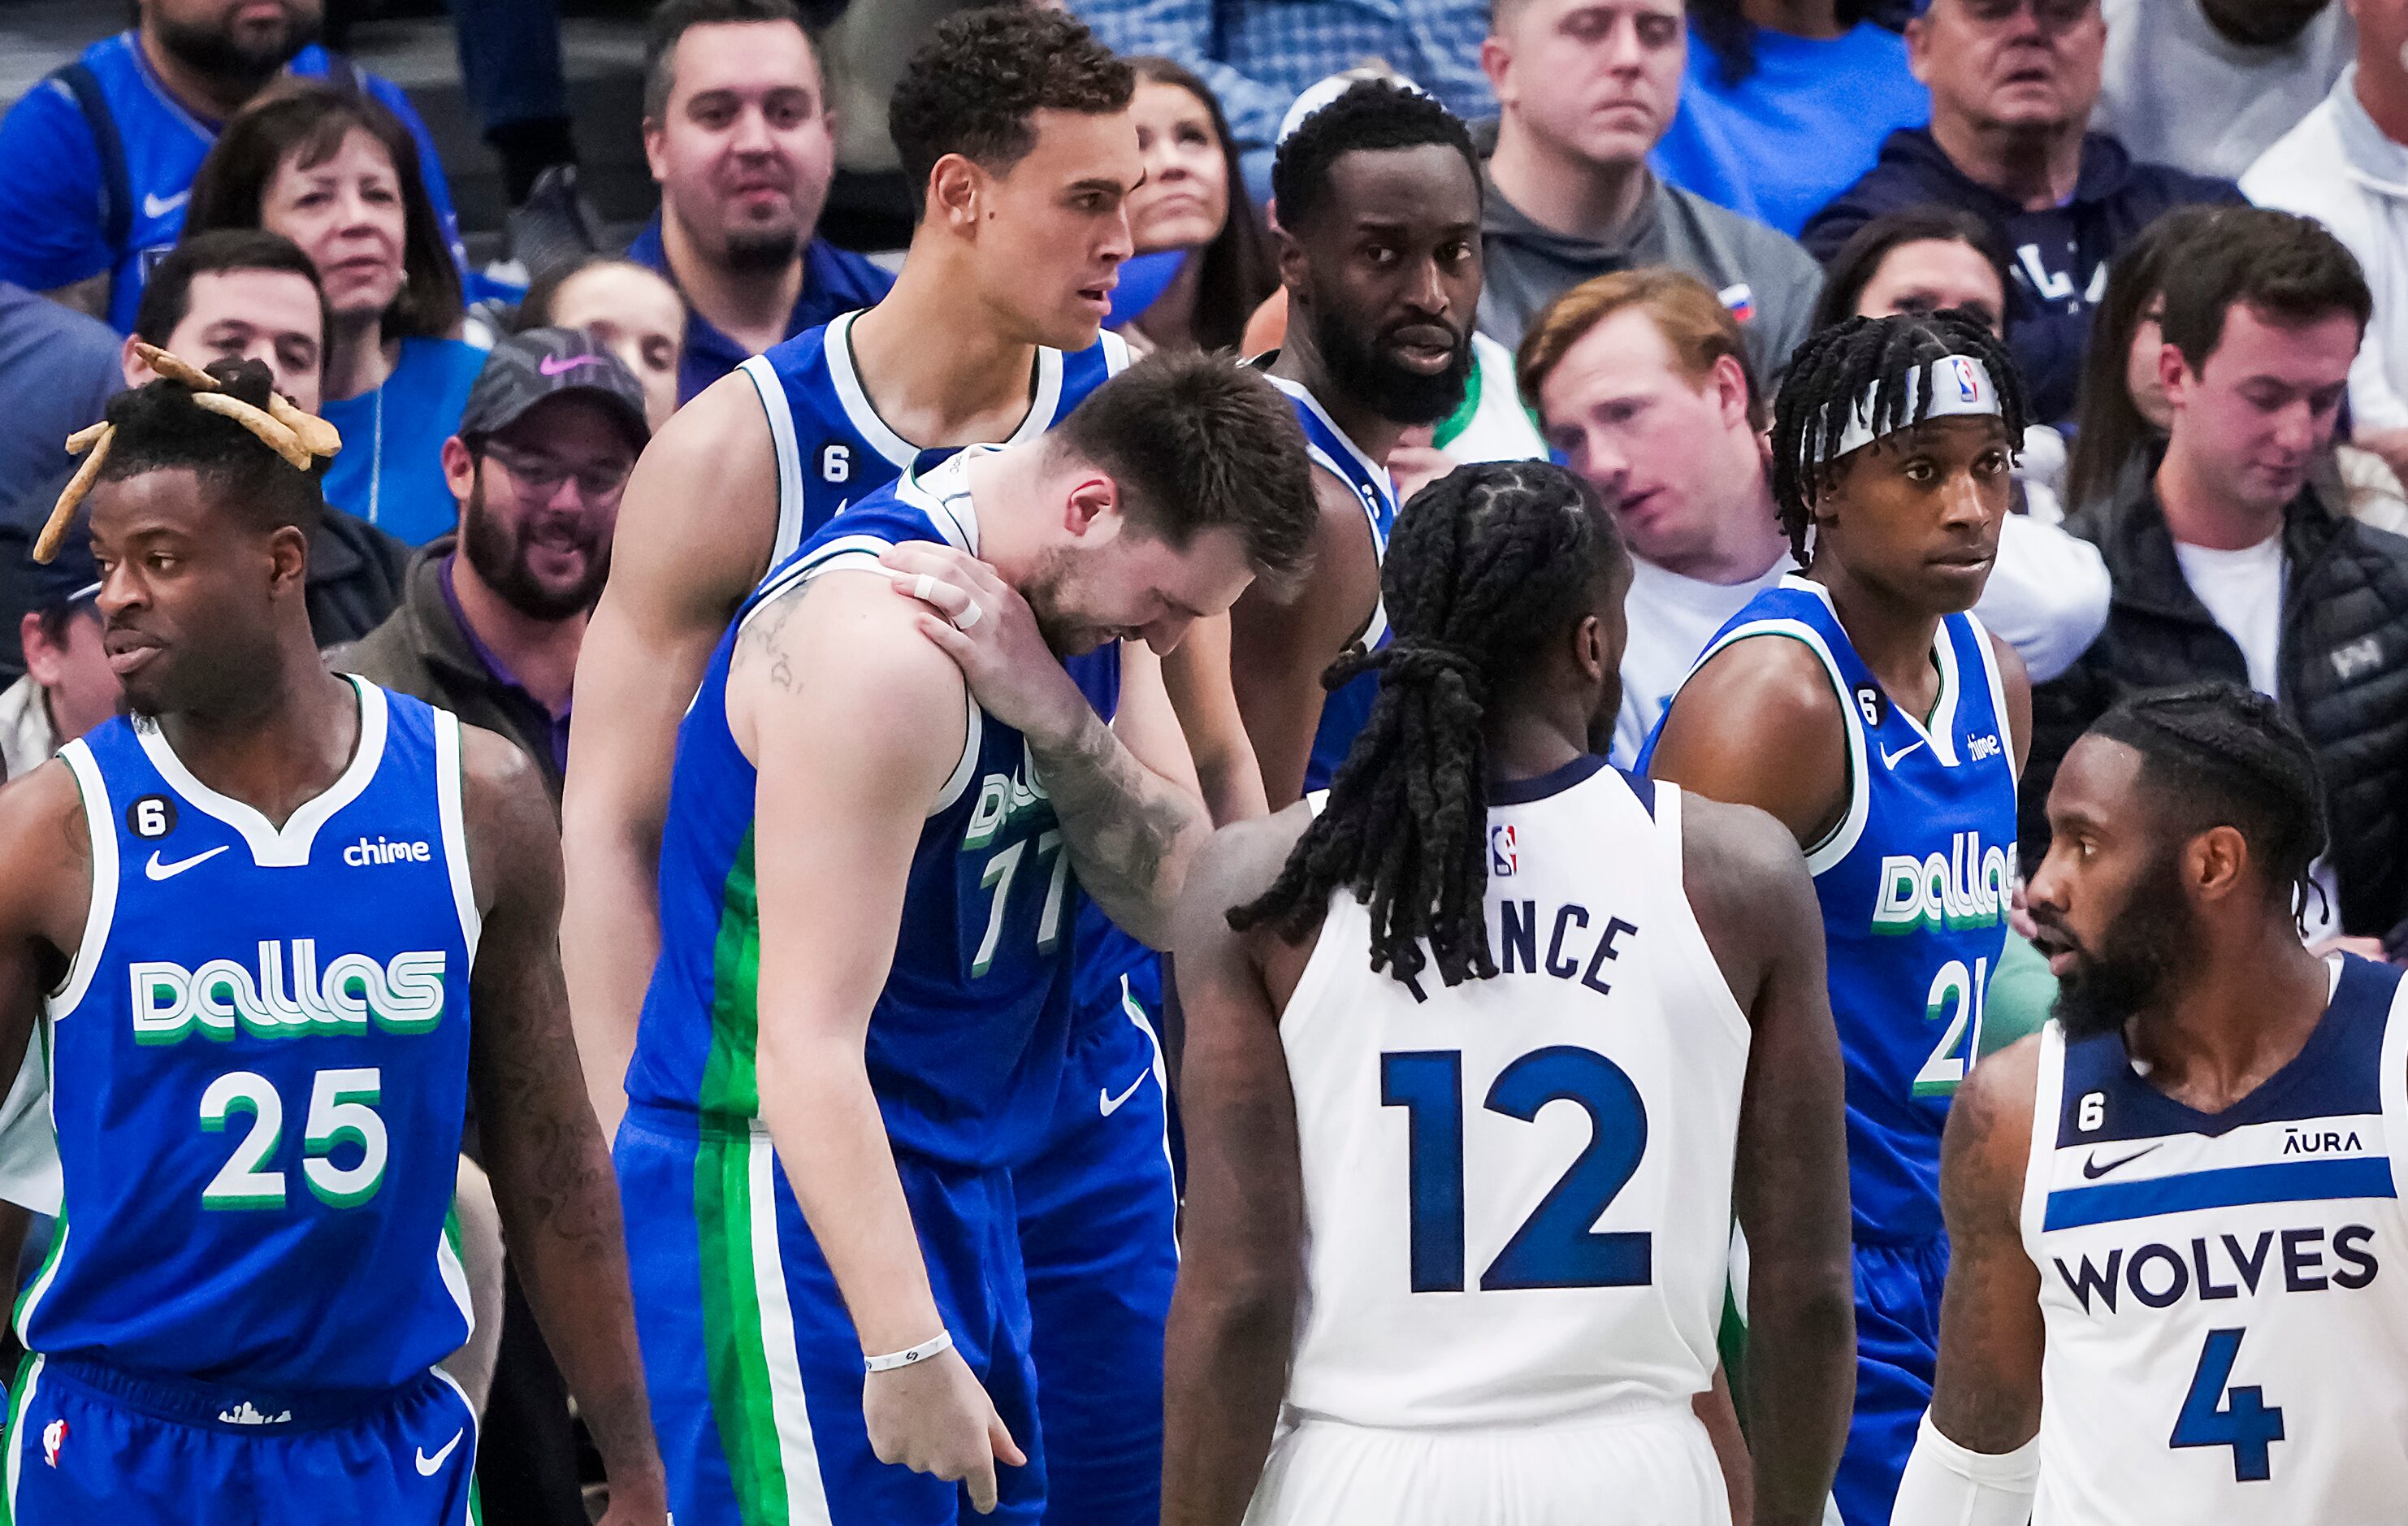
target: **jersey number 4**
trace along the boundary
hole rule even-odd
[[[1597,1232],[1592,1227],[1639,1168],[1647,1138],[1646,1114],[1639,1090],[1625,1071],[1601,1055],[1573,1046],[1554,1046],[1526,1054],[1502,1069],[1486,1095],[1484,1108],[1526,1123],[1553,1101],[1571,1101],[1588,1113],[1592,1131],[1589,1143],[1480,1276],[1481,1290],[1646,1285],[1652,1277],[1652,1237],[1645,1231]],[[1465,1101],[1460,1051],[1384,1053],[1382,1058],[1382,1104],[1407,1110],[1409,1137],[1411,1287],[1414,1292],[1461,1292],[1465,1284]]]
[[[2264,1404],[2261,1387],[2252,1385],[2227,1388],[2244,1332],[2241,1328],[2209,1331],[2195,1375],[2168,1443],[2173,1448],[2231,1447],[2235,1482],[2267,1481],[2271,1476],[2272,1443],[2286,1439],[2282,1408]]]

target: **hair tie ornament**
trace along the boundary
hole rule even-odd
[[[162,381],[187,388],[196,408],[236,422],[298,470],[308,471],[314,458],[330,458],[341,449],[340,434],[332,425],[301,410],[270,387],[267,407],[262,408],[233,395],[217,377],[154,345],[136,339],[133,351]],[[74,432],[64,442],[67,453],[84,455],[83,463],[62,491],[33,548],[33,560],[45,565],[53,559],[79,505],[98,479],[113,441],[115,426],[104,420]]]

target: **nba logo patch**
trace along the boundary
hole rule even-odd
[[[57,1468],[59,1454],[69,1429],[64,1419],[52,1419],[44,1428],[41,1436],[46,1463],[52,1468]]]
[[[1968,358],[1957,356],[1951,359],[1951,367],[1954,371],[1960,400],[1968,404],[1979,401],[1981,394],[1981,377],[1974,362]]]
[[[1516,827],[1508,824],[1492,828],[1490,834],[1491,857],[1490,872],[1493,877],[1511,877],[1518,871],[1518,840]]]

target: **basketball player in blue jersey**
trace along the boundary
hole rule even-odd
[[[2327,828],[2313,752],[2272,698],[2213,683],[2132,698],[2102,717],[2070,752],[2046,801],[2052,844],[2028,887],[2028,904],[2060,987],[2051,1025],[1983,1063],[1960,1091],[1946,1134],[1942,1183],[1952,1243],[1938,1385],[1898,1497],[1897,1522],[2074,1526],[2300,1526],[2398,1519],[2408,1488],[2408,1235],[2399,1188],[2408,1146],[2408,1006],[2400,968],[2302,947],[2300,915]]]
[[[1383,680],[1370,716],[1323,803],[1222,832],[1191,877],[1175,946],[1189,1037],[1182,1082],[1191,1163],[1186,1245],[1171,1328],[1164,1521],[1192,1526],[1551,1526],[1602,1519],[1700,1526],[1730,1519],[1723,1474],[1696,1412],[1713,1377],[1732,1206],[1756,1245],[1756,1521],[1818,1523],[1846,1430],[1852,1356],[1841,1056],[1826,995],[1819,914],[1798,850],[1774,821],[1602,767],[1618,699],[1627,555],[1594,491],[1559,468],[1517,463],[1461,468],[1406,506],[1383,574],[1396,641],[1360,661]]]
[[[1470,338],[1481,292],[1481,180],[1477,155],[1464,124],[1427,95],[1384,79],[1369,79],[1306,117],[1281,144],[1274,166],[1280,274],[1290,303],[1286,335],[1268,371],[1293,402],[1313,453],[1315,491],[1322,511],[1309,596],[1282,602],[1267,590],[1249,595],[1231,614],[1230,675],[1270,804],[1278,808],[1326,785],[1368,713],[1377,679],[1368,673],[1325,697],[1320,674],[1356,642],[1376,647],[1387,639],[1380,609],[1380,561],[1398,506],[1385,460],[1408,428],[1442,420],[1460,404],[1471,362]]]
[[[1142,172],[1127,108],[1135,76],[1067,15],[1011,7],[951,18],[909,65],[889,116],[906,167],[924,186],[923,213],[901,280],[881,304],[781,345],[692,402],[659,437],[622,506],[615,577],[587,635],[583,725],[566,811],[578,855],[565,932],[595,1107],[613,1127],[657,931],[652,877],[676,725],[731,613],[765,573],[838,511],[894,481],[919,453],[1039,437],[1126,362],[1125,346],[1097,329],[1129,241],[1121,202]],[[1080,898],[1079,1039],[1057,1127],[1035,1145],[1016,1182],[1039,1332],[1036,1346],[1057,1447],[1054,1526],[1151,1521],[1159,1475],[1159,1351],[1176,1260],[1166,1096],[1153,1025],[1160,998],[1150,955]],[[1261,790],[1228,685],[1222,622],[1212,620],[1168,676],[1215,817],[1262,810]]]
[[[2015,782],[2029,735],[2029,691],[2020,661],[1968,613],[1985,583],[2009,500],[2013,445],[2026,424],[2019,378],[1987,328],[1953,310],[1845,323],[1814,336],[1799,351],[1776,401],[1772,493],[1805,572],[1757,595],[1708,645],[1641,756],[1641,770],[1711,799],[1762,807],[1787,827],[1806,853],[1825,917],[1832,1005],[1848,1067],[1848,1134],[1859,1351],[1855,1419],[1834,1492],[1847,1526],[1884,1526],[1931,1383],[1947,1249],[1937,1193],[1939,1143],[1950,1095],[1978,1051],[1984,994],[2000,957],[2014,882]]]
[[[1034,1522],[1045,1506],[1051,1419],[1038,1414],[1015,1201],[1017,1164],[1052,1126],[1069,1049],[1074,894],[1155,945],[1208,819],[1194,791],[1157,664],[1197,621],[1226,610],[1258,573],[1291,575],[1305,555],[1313,514],[1302,439],[1283,399],[1256,375],[1208,356],[1154,356],[1111,381],[1039,442],[965,451],[846,510],[765,583],[719,647],[681,730],[662,858],[663,955],[646,1002],[617,1149],[646,1356],[678,1521],[690,1526],[815,1519],[845,1526],[950,1524],[968,1507]]]
[[[234,418],[202,409],[180,382],[162,380],[119,396],[89,502],[106,646],[130,710],[0,793],[0,1025],[13,1055],[39,1019],[64,1191],[52,1251],[17,1310],[28,1359],[13,1388],[4,1478],[16,1522],[469,1521],[477,1422],[466,1399],[433,1365],[463,1342],[470,1317],[449,1215],[466,1108],[472,1096],[510,1257],[610,1470],[612,1522],[664,1522],[663,1474],[646,1412],[617,1205],[577,1065],[554,951],[560,870],[545,794],[514,747],[406,697],[324,670],[302,598],[317,487]],[[213,367],[215,403],[266,404],[265,367],[241,360]]]

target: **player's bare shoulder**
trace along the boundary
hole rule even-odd
[[[93,891],[93,845],[81,791],[67,763],[55,757],[0,787],[0,911],[10,937],[41,939],[64,954],[79,943]]]
[[[1726,978],[1743,1007],[1772,961],[1822,940],[1821,913],[1810,873],[1792,832],[1771,814],[1754,806],[1727,804],[1685,789],[1681,795],[1682,890]]]
[[[548,885],[556,902],[561,880],[559,828],[546,787],[534,761],[517,744],[490,730],[463,723],[460,727],[463,817],[472,881],[480,915],[491,914],[497,900],[513,886]]]
[[[716,608],[719,619],[766,574],[776,539],[780,484],[775,445],[759,395],[749,377],[739,372],[720,379],[677,411],[646,445],[624,495],[614,540],[613,584],[624,570],[692,583],[691,597]]]

